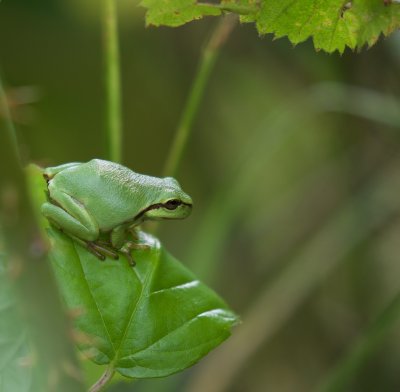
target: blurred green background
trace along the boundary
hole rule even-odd
[[[395,35],[360,53],[331,54],[316,53],[310,41],[294,48],[286,39],[272,41],[270,36],[259,38],[253,26],[238,26],[221,52],[207,89],[177,178],[196,203],[192,218],[181,222],[164,222],[159,233],[165,246],[227,300],[243,321],[228,341],[193,368],[167,379],[113,385],[112,391],[251,391],[298,392],[314,390],[326,382],[360,336],[399,293],[400,209],[400,108],[399,103],[400,35]],[[0,62],[24,158],[45,166],[106,156],[103,62],[99,8],[96,0],[13,0],[0,3]],[[124,164],[137,172],[160,175],[203,48],[217,20],[208,19],[177,28],[144,28],[144,11],[130,0],[120,0],[124,139]],[[352,380],[343,391],[400,391],[400,326],[393,321],[361,368],[352,373]]]

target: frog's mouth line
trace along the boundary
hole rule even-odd
[[[162,208],[166,208],[164,203],[158,203],[153,205],[152,205],[143,210],[139,213],[132,219],[126,222],[134,222],[138,220],[147,212],[151,210]],[[180,206],[186,206],[190,208],[192,208],[192,204],[183,202],[181,202]],[[161,218],[164,219],[178,219],[176,218]]]

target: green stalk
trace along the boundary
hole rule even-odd
[[[354,378],[356,374],[382,344],[392,330],[399,325],[400,317],[400,292],[391,300],[391,302],[376,319],[374,323],[370,325],[364,333],[356,342],[354,346],[345,357],[330,374],[327,379],[317,390],[319,392],[338,392],[347,390],[349,382]]]
[[[192,86],[181,117],[178,127],[175,134],[174,140],[165,164],[164,175],[174,176],[179,166],[192,129],[193,122],[198,112],[208,80],[215,64],[216,59],[220,49],[227,39],[236,23],[237,19],[234,15],[229,15],[221,19],[216,27],[202,53],[199,66]]]
[[[22,164],[16,130],[14,125],[12,119],[4,88],[1,76],[0,74],[0,112],[3,112],[4,122],[5,128],[9,142],[9,144],[12,148],[12,153],[16,163],[17,161],[19,165],[22,169]]]
[[[111,161],[118,162],[122,162],[122,127],[121,104],[120,62],[119,49],[118,24],[118,18],[117,13],[116,0],[103,0],[103,38],[105,58],[105,80],[107,100],[107,121],[107,135],[108,157]]]

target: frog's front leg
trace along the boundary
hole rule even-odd
[[[137,265],[132,256],[132,250],[143,249],[147,249],[148,246],[139,243],[139,239],[135,230],[130,227],[126,225],[123,225],[115,227],[111,233],[111,242],[113,247],[117,249],[127,257],[128,261],[131,266]]]
[[[134,267],[137,263],[133,260],[130,249],[126,246],[127,244],[127,236],[126,225],[122,225],[115,227],[111,232],[110,236],[110,240],[113,248],[117,249],[126,256],[130,265]]]

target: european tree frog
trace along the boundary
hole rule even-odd
[[[104,260],[106,255],[118,260],[118,252],[125,254],[131,265],[136,265],[131,256],[131,250],[137,247],[137,238],[135,228],[145,220],[178,219],[186,218],[191,212],[192,206],[192,199],[181,188],[178,182],[172,177],[160,178],[138,174],[119,164],[104,160],[94,159],[86,163],[70,163],[45,169],[43,174],[47,182],[48,190],[48,201],[43,204],[41,210],[50,223],[95,254],[99,259]]]

